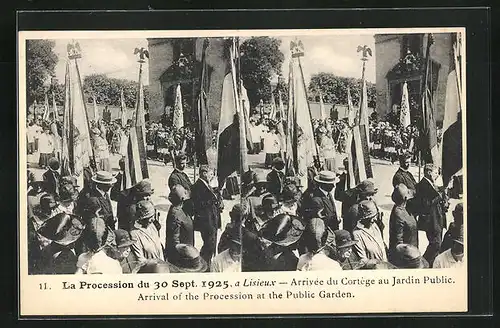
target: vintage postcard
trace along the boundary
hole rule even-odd
[[[356,314],[376,313],[467,312],[467,210],[465,38],[465,28],[390,29],[123,31],[19,31],[19,139],[20,187],[19,232],[20,316],[153,315]]]

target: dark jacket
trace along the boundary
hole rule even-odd
[[[334,201],[332,196],[325,195],[319,187],[314,189],[308,194],[304,197],[303,202],[301,206],[301,211],[300,211],[306,220],[310,219],[316,215],[316,210],[313,212],[309,211],[312,209],[323,209],[323,211],[325,226],[330,228],[334,231],[339,229],[339,222]]]
[[[273,170],[267,174],[267,190],[276,197],[279,198],[283,190],[285,179],[284,173],[280,171],[274,170]]]
[[[335,199],[342,202],[341,209],[341,215],[344,220],[349,210],[353,205],[357,203],[358,196],[355,188],[348,189],[348,175],[344,172],[339,178],[339,182],[336,184],[334,194]]]
[[[228,223],[225,228],[226,229],[222,232],[217,248],[217,253],[219,254],[221,253],[230,247],[231,241],[232,236],[239,235],[240,235],[241,231],[241,226],[240,224]]]
[[[419,247],[418,240],[418,235],[417,222],[414,216],[410,214],[404,206],[399,206],[395,205],[392,210],[390,215],[389,222],[389,249],[390,253],[394,252],[397,245],[404,243],[405,244],[409,244],[417,248]]]
[[[440,253],[441,253],[451,248],[451,247],[453,243],[453,235],[455,234],[456,230],[460,229],[460,225],[456,224],[455,222],[451,222],[443,238],[443,240],[441,244]]]
[[[418,215],[418,226],[419,230],[428,231],[441,231],[446,226],[445,205],[445,201],[437,190],[430,183],[425,177],[416,186],[416,195],[411,208],[415,208]]]
[[[136,206],[136,201],[133,192],[133,188],[128,189],[124,190],[117,194],[111,194],[112,200],[117,201],[117,209],[118,227],[125,230],[129,231],[131,230],[135,220]]]
[[[221,211],[221,204],[222,200],[220,195],[207,186],[204,182],[198,179],[193,186],[191,194],[191,198],[194,208],[194,229],[201,232],[208,228],[213,229],[219,229],[221,226],[221,219],[220,215]]]
[[[102,195],[94,186],[90,189],[84,188],[80,194],[78,199],[77,206],[78,210],[76,212],[82,214],[86,208],[98,206],[101,208],[100,214],[103,218],[107,225],[114,230],[115,226],[116,219],[114,217],[112,210],[112,206],[111,201],[107,197]]]
[[[186,244],[194,246],[194,237],[193,220],[186,214],[181,205],[171,206],[167,215],[166,221],[166,225],[165,258],[168,258],[170,254],[175,254],[175,246],[178,244]]]
[[[60,176],[59,172],[50,170],[47,170],[43,175],[44,184],[44,188],[46,192],[52,195],[57,197],[59,194],[59,186]]]
[[[184,172],[175,169],[170,176],[168,180],[168,185],[171,190],[174,185],[182,185],[189,193],[191,192],[192,184],[187,174]]]
[[[400,167],[395,174],[394,174],[392,182],[393,186],[395,187],[400,184],[404,184],[407,188],[411,190],[412,190],[414,194],[416,190],[416,185],[417,183],[415,179],[412,174],[408,171],[404,171]]]

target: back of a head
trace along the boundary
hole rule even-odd
[[[395,187],[393,192],[391,196],[392,201],[397,205],[403,204],[405,200],[407,200],[409,194],[409,190],[407,186],[403,184],[400,184]]]

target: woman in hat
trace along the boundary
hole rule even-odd
[[[298,189],[295,184],[286,184],[283,189],[283,192],[281,196],[281,206],[283,213],[296,216],[299,206],[299,201],[302,195]]]
[[[143,262],[140,262],[132,272],[132,273],[143,274],[160,274],[169,273],[171,272],[169,263],[166,262],[158,259],[149,259]]]
[[[188,192],[182,185],[178,184],[173,186],[168,197],[168,198],[172,205],[169,209],[166,221],[166,239],[165,243],[166,247],[165,252],[165,258],[169,258],[169,254],[175,253],[175,246],[178,244],[183,244],[194,245],[194,234],[193,219],[186,213],[184,204],[188,197]]]
[[[261,209],[260,213],[259,213],[253,217],[248,217],[245,223],[245,227],[249,230],[254,232],[259,231],[265,222],[273,218],[282,213],[281,211],[281,207],[275,196],[269,194],[264,196],[262,200]]]
[[[245,220],[249,220],[249,224],[251,222],[257,221],[259,216],[261,215],[261,208],[263,197],[269,194],[266,189],[267,183],[266,176],[260,172],[253,175],[253,188],[244,199],[244,204],[245,202],[248,209],[248,215],[246,215]]]
[[[156,219],[156,212],[154,206],[150,201],[144,200],[138,202],[136,208],[136,220],[130,233],[135,242],[131,247],[131,249],[137,261],[143,261],[147,259],[159,259],[164,260],[164,256],[163,247],[160,239],[159,232],[154,223]]]
[[[122,274],[122,269],[118,261],[108,256],[107,252],[108,252],[107,248],[115,247],[115,239],[114,232],[107,226],[103,219],[96,217],[91,219],[84,232],[83,239],[84,242],[89,251],[81,254],[78,258],[76,274]]]
[[[59,193],[59,204],[57,208],[60,212],[64,212],[70,214],[75,214],[75,212],[76,200],[78,195],[76,191],[73,186],[69,184],[66,184],[61,186]]]
[[[131,252],[131,247],[135,242],[128,231],[122,229],[118,229],[114,231],[115,243],[114,247],[107,248],[107,252],[108,256],[116,260],[120,263],[123,273],[131,273],[135,267],[134,263],[135,259]]]
[[[343,270],[339,263],[331,258],[333,254],[333,245],[327,244],[327,231],[323,220],[319,218],[313,218],[308,222],[303,236],[307,246],[308,252],[301,255],[298,261],[297,268],[298,271],[336,271]]]
[[[403,243],[397,245],[394,250],[393,257],[392,255],[391,263],[398,268],[403,269],[420,269],[429,267],[429,263],[425,260],[417,247],[407,244]]]
[[[110,160],[109,147],[108,143],[105,138],[102,137],[102,132],[97,128],[92,129],[93,137],[93,145],[95,153],[96,161],[97,166],[99,171],[105,171],[110,172],[111,170]]]
[[[378,191],[374,184],[371,180],[364,180],[355,187],[351,194],[356,198],[356,202],[350,206],[345,215],[344,220],[343,228],[348,231],[352,233],[357,225],[357,219],[359,215],[359,206],[360,202],[367,200],[374,202],[373,197]],[[378,227],[382,230],[381,226]],[[376,221],[379,222],[379,220]]]
[[[76,216],[65,213],[60,213],[46,221],[38,231],[40,235],[52,241],[48,246],[44,248],[40,263],[40,272],[44,274],[74,274],[76,271],[77,257],[75,249],[75,242],[79,239],[83,232],[84,226],[80,219]]]
[[[39,166],[44,169],[48,167],[49,159],[53,156],[54,148],[54,144],[53,137],[50,133],[50,130],[48,126],[44,126],[43,131],[38,138],[39,162]]]
[[[208,264],[200,255],[199,251],[192,245],[180,244],[175,245],[175,253],[170,257],[168,261],[170,268],[170,272],[175,273],[185,273],[206,272],[208,268]]]
[[[118,228],[130,231],[132,228],[135,220],[136,208],[137,203],[142,200],[147,200],[149,201],[154,193],[151,183],[148,179],[144,179],[132,187],[121,191],[117,191],[116,188],[111,190],[111,199],[117,201],[117,208]]]
[[[46,194],[44,187],[44,181],[41,177],[30,172],[31,174],[30,180],[28,183],[30,187],[31,187],[27,193],[27,195],[28,218],[34,217],[34,212],[35,208],[39,207],[40,201],[42,196]]]
[[[210,266],[210,272],[241,272],[241,236],[239,230],[229,230],[228,242],[228,248],[217,254],[212,260]]]
[[[418,248],[418,235],[417,222],[415,218],[407,209],[407,201],[411,198],[411,193],[407,186],[403,184],[399,184],[394,190],[392,194],[392,199],[395,204],[391,212],[389,223],[389,257],[392,257],[392,253],[395,252],[396,246],[400,244],[408,244]]]
[[[359,269],[360,265],[359,262],[359,258],[353,251],[353,246],[359,241],[351,239],[351,234],[346,230],[334,230],[335,240],[335,251],[332,256],[341,266],[343,270],[352,270]]]
[[[354,246],[354,251],[359,258],[364,267],[369,268],[373,268],[378,262],[387,262],[387,253],[385,244],[380,229],[376,223],[378,216],[378,209],[375,203],[369,200],[363,200],[359,205],[358,218],[358,222],[353,232],[354,239],[359,241]]]
[[[460,268],[464,266],[464,248],[463,231],[464,227],[463,224],[457,228],[452,230],[452,237],[451,235],[452,243],[451,248],[438,255],[435,259],[432,266],[434,268]]]
[[[241,235],[241,230],[243,217],[248,214],[248,209],[245,204],[237,203],[233,207],[229,213],[230,218],[230,222],[226,226],[220,237],[219,242],[217,248],[217,253],[221,253],[230,247],[232,237],[236,234]]]

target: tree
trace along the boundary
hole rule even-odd
[[[44,101],[45,93],[49,87],[45,85],[49,78],[54,75],[54,71],[58,58],[53,49],[55,45],[55,41],[49,40],[26,40],[26,79],[27,101],[27,105],[31,106],[35,100],[40,103]]]
[[[362,85],[361,84],[361,79],[358,79],[338,76],[332,73],[321,72],[313,75],[311,78],[308,88],[308,96],[310,101],[319,101],[319,92],[321,92],[324,101],[328,103],[347,105],[347,90],[349,86],[353,103],[355,106],[359,106],[360,97]],[[367,86],[368,106],[371,108],[375,108],[376,102],[376,93],[375,84],[371,83],[367,81]]]
[[[279,75],[281,72],[281,67],[284,60],[284,56],[280,49],[281,40],[265,36],[267,37],[253,37],[243,42],[240,47],[241,59],[241,73],[243,82],[248,94],[250,105],[253,108],[258,105],[260,101],[269,102],[271,97],[271,87],[270,83],[272,74],[275,73]]]

